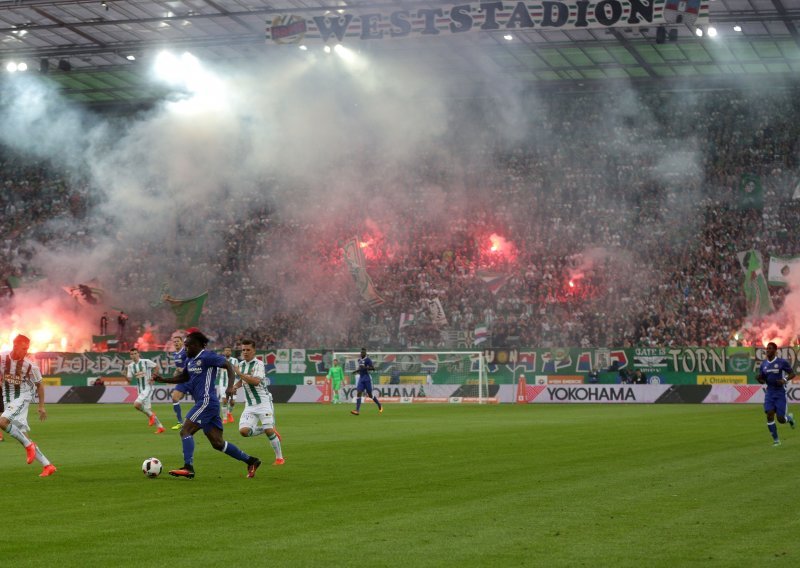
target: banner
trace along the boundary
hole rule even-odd
[[[107,335],[92,335],[92,343],[93,349],[97,349],[99,351],[104,351],[111,347],[116,346],[117,342],[117,336],[114,334]]]
[[[484,322],[474,328],[473,345],[478,345],[483,342],[487,340],[489,334],[488,327]]]
[[[441,301],[437,298],[434,299],[425,299],[426,305],[427,305],[432,323],[437,326],[447,326],[447,320]]]
[[[489,291],[495,296],[509,280],[509,275],[485,271],[477,271],[476,276],[485,283]]]
[[[667,385],[547,385],[526,385],[525,398],[527,403],[655,403],[664,393],[671,388]]]
[[[753,174],[743,174],[740,179],[739,204],[740,208],[745,209],[763,209],[763,188],[760,176]]]
[[[208,296],[208,292],[205,292],[197,297],[189,299],[180,300],[167,295],[162,299],[169,304],[176,318],[176,326],[183,329],[191,327],[197,326],[201,315],[204,304]]]
[[[762,258],[760,252],[754,250],[750,250],[736,254],[745,273],[743,284],[745,294],[748,316],[755,317],[766,315],[775,310],[770,297],[766,279],[763,272],[763,267]]]
[[[406,327],[414,324],[415,315],[412,313],[401,313],[399,323],[399,331]]]
[[[61,287],[64,291],[75,299],[81,305],[98,305],[102,299],[104,292],[99,286],[97,282],[93,280],[83,284],[78,284],[71,286],[67,286]]]
[[[485,364],[484,375],[489,385],[516,384],[520,375],[525,376],[532,387],[539,376],[548,378],[545,382],[568,381],[589,383],[588,375],[596,370],[598,384],[618,384],[622,379],[619,370],[628,372],[643,371],[646,384],[681,385],[755,383],[755,371],[765,356],[765,348],[739,347],[674,347],[670,348],[649,348],[487,349],[483,351]],[[62,385],[91,385],[98,378],[109,380],[126,379],[126,365],[131,361],[128,352],[76,353],[41,352],[34,355],[44,376],[59,377]],[[454,374],[469,381],[477,381],[480,359],[476,353],[471,350],[468,358],[424,352],[387,355],[377,363],[373,379],[378,384],[383,376],[390,377],[394,369],[399,369],[408,380],[408,374],[429,375],[433,384],[453,383]],[[303,385],[307,377],[325,376],[329,368],[331,352],[317,349],[274,349],[257,351],[256,357],[264,362],[266,374],[272,385]],[[157,363],[163,376],[174,374],[174,362],[169,352],[142,352],[141,356]],[[796,372],[800,374],[800,346],[779,348],[778,356],[785,358]],[[349,356],[337,351],[346,371],[353,371],[358,353],[356,347]]]
[[[357,238],[354,237],[346,242],[343,247],[343,259],[349,270],[359,293],[369,306],[374,308],[384,303],[383,298],[378,294],[372,281],[367,272],[365,259]]]
[[[493,403],[551,404],[555,403],[602,404],[744,404],[761,405],[764,401],[764,387],[760,385],[679,385],[528,385],[521,381],[519,385],[503,385],[490,391],[484,402]],[[45,400],[48,404],[61,403],[133,404],[137,396],[136,386],[47,386],[45,388]],[[478,403],[474,393],[466,393],[456,385],[434,385],[423,390],[415,386],[382,386],[375,389],[382,403]],[[275,403],[326,403],[326,387],[324,383],[316,385],[269,386]],[[171,405],[171,387],[158,385],[154,389],[153,404]],[[800,386],[791,385],[787,390],[788,402],[793,405],[800,402]],[[353,401],[356,393],[354,387],[349,386],[339,390],[340,400]],[[243,396],[240,390],[236,401],[243,402]],[[187,395],[186,401],[191,401],[191,396]]]
[[[700,25],[708,22],[710,0],[540,0],[531,2],[505,2],[499,1],[401,7],[394,10],[387,6],[376,6],[371,8],[343,7],[335,12],[321,8],[318,15],[279,14],[268,17],[266,24],[266,42],[278,44],[298,44],[307,40],[335,41],[354,40],[380,40],[441,35],[454,35],[471,32],[504,30],[509,32],[531,29],[556,30],[627,28],[642,26],[655,27],[668,24]]]
[[[800,270],[800,256],[781,257],[773,255],[770,259],[768,273],[768,284],[775,286],[787,286],[789,277],[793,271],[796,275]]]

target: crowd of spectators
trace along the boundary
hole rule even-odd
[[[730,90],[695,93],[677,105],[674,93],[643,93],[623,107],[600,94],[548,101],[537,116],[535,133],[509,141],[498,135],[466,143],[454,132],[448,146],[459,159],[420,161],[418,170],[407,174],[404,203],[431,214],[366,206],[356,229],[351,222],[326,225],[262,201],[253,208],[252,196],[230,197],[225,203],[235,224],[220,216],[209,229],[219,237],[213,251],[182,246],[180,255],[205,274],[209,298],[199,325],[223,345],[247,335],[262,347],[408,349],[449,349],[476,345],[476,330],[485,326],[489,332],[480,347],[534,347],[729,346],[748,319],[737,252],[756,248],[764,257],[800,255],[800,237],[793,227],[800,205],[793,197],[798,182],[800,127],[795,93],[774,95]],[[90,193],[84,185],[64,180],[42,166],[17,166],[17,158],[0,162],[0,208],[2,215],[0,262],[6,276],[26,277],[43,270],[35,264],[34,247],[53,239],[50,220],[63,217],[80,220],[92,214]],[[162,243],[122,244],[119,257],[126,268],[113,283],[118,297],[159,297],[153,274],[145,269],[149,257],[163,255]],[[342,259],[342,244],[355,235],[363,245],[367,271],[384,303],[370,308],[359,294]],[[741,181],[744,174],[757,175],[763,188],[763,205],[742,206]],[[132,329],[164,320],[164,313],[150,304],[130,306]],[[774,304],[780,308],[787,289],[771,288]],[[438,321],[430,306],[437,299],[447,322]],[[90,246],[96,234],[73,235]],[[505,239],[499,250],[492,250],[493,235]]]

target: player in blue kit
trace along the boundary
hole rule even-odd
[[[760,384],[766,384],[764,399],[764,410],[767,416],[767,425],[773,439],[773,446],[780,446],[775,417],[782,424],[788,422],[792,429],[796,428],[793,414],[787,412],[787,384],[796,376],[787,360],[777,356],[777,344],[771,341],[766,348],[766,358],[760,365],[756,378]]]
[[[174,366],[176,367],[175,376],[179,376],[183,371],[186,365],[186,355],[183,337],[177,336],[173,338],[173,343],[175,350],[172,354]],[[173,408],[178,422],[170,429],[179,430],[182,425],[182,414],[180,402],[185,395],[185,383],[176,386],[176,388],[172,391],[171,396],[173,403]]]
[[[247,478],[254,478],[257,468],[262,464],[258,458],[248,455],[231,443],[223,440],[223,426],[219,415],[220,409],[220,402],[215,389],[215,380],[218,367],[226,369],[231,377],[235,375],[232,365],[224,356],[205,350],[209,338],[197,331],[189,334],[185,340],[186,358],[186,367],[180,377],[164,378],[160,377],[153,379],[158,382],[174,384],[186,384],[188,392],[192,394],[195,404],[187,413],[180,432],[185,463],[182,468],[169,471],[170,476],[192,478],[195,474],[193,463],[195,444],[193,435],[202,428],[213,448],[247,464]],[[235,393],[232,383],[228,388],[228,396],[232,397]]]
[[[173,338],[173,343],[175,350],[172,355],[174,364],[176,368],[175,376],[179,376],[183,371],[186,365],[186,351],[184,345],[184,340],[182,336],[177,336]],[[182,425],[182,415],[180,401],[184,398],[188,387],[184,382],[176,386],[171,395],[173,403],[173,409],[176,415],[177,423],[170,428],[173,430],[179,430]],[[200,330],[193,327],[186,330],[186,334]]]
[[[362,403],[362,396],[365,391],[376,404],[379,410],[379,414],[383,412],[383,408],[376,395],[373,394],[372,380],[369,372],[375,369],[372,361],[367,355],[366,348],[362,348],[360,356],[357,362],[357,370],[353,373],[358,375],[356,405],[356,410],[351,410],[351,414],[356,415],[360,415],[360,407]]]

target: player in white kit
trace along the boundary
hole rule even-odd
[[[157,427],[155,434],[161,434],[166,430],[155,414],[151,411],[151,401],[154,390],[154,381],[151,372],[159,366],[151,360],[141,358],[138,349],[132,347],[130,350],[131,362],[128,366],[127,375],[128,379],[135,379],[138,391],[138,395],[134,403],[134,407],[148,417],[149,421],[148,425]]]
[[[217,373],[218,380],[217,389],[217,394],[220,401],[220,416],[223,423],[234,423],[233,411],[235,400],[233,397],[228,397],[226,391],[231,381],[234,380],[234,377],[229,377],[226,369],[220,369]],[[234,369],[238,369],[238,360],[232,356],[232,351],[230,347],[223,348],[223,354],[230,362]]]
[[[255,358],[256,351],[254,341],[246,339],[241,344],[241,359],[234,369],[239,380],[234,386],[235,390],[242,386],[245,394],[246,405],[239,422],[239,431],[244,438],[262,434],[266,434],[275,453],[276,459],[273,465],[284,465],[284,460],[282,452],[280,435],[275,428],[274,411],[272,397],[267,388],[268,383],[263,362]]]
[[[0,354],[0,370],[2,374],[2,395],[5,409],[0,417],[0,428],[20,442],[25,447],[27,464],[31,464],[35,459],[44,466],[40,477],[52,476],[57,469],[44,455],[35,443],[27,437],[27,414],[30,403],[38,396],[38,413],[41,421],[46,421],[45,396],[41,373],[37,365],[26,357],[30,344],[30,339],[23,335],[18,335],[13,342],[12,352]]]

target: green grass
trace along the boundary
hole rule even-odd
[[[794,499],[800,452],[800,433],[781,427],[783,446],[773,449],[760,409],[756,406],[648,405],[530,405],[526,406],[390,405],[381,417],[370,404],[358,418],[349,415],[350,406],[279,405],[276,410],[287,462],[282,468],[269,465],[275,457],[265,438],[243,439],[231,428],[227,438],[265,462],[255,479],[247,480],[243,464],[212,450],[205,438],[197,434],[196,479],[144,478],[139,466],[147,456],[159,457],[168,469],[183,463],[176,431],[156,437],[131,407],[119,405],[50,405],[48,422],[32,423],[34,438],[59,469],[53,478],[38,479],[39,465],[26,466],[22,447],[8,436],[0,446],[1,519],[0,562],[1,566],[306,566],[310,565],[415,566],[762,566],[771,561],[794,565],[800,557],[799,528]],[[156,408],[162,418],[172,417],[171,407]]]

